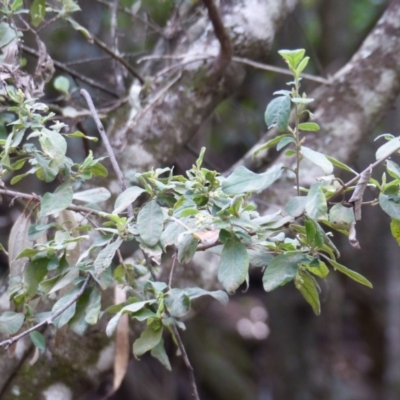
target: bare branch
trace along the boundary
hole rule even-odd
[[[22,198],[31,201],[35,201],[39,202],[41,201],[41,197],[35,194],[29,194],[21,192],[9,190],[7,189],[0,189],[0,195],[1,195],[14,198]],[[95,214],[99,216],[103,213],[97,210],[82,206],[72,205],[71,205],[66,208],[72,211],[81,212],[91,214]]]
[[[108,154],[110,158],[111,163],[120,185],[122,191],[126,190],[127,186],[122,172],[116,159],[114,152],[107,135],[103,126],[96,110],[92,99],[89,93],[85,89],[81,89],[80,93],[85,99],[88,105],[102,140],[103,140],[105,146]]]
[[[82,296],[88,285],[91,278],[91,274],[88,274],[81,288],[77,294],[72,297],[70,301],[69,301],[62,307],[49,317],[37,324],[21,333],[1,342],[0,343],[0,348],[5,346],[7,348],[14,343],[23,337],[24,337],[34,331],[38,330],[41,326],[51,325],[58,316],[59,316],[78,300]]]
[[[98,38],[91,34],[91,36],[95,44],[111,56],[121,64],[135,77],[139,80],[141,84],[144,84],[145,82],[144,78],[140,75],[138,71],[135,70],[124,58],[117,54]]]
[[[85,83],[91,86],[107,93],[117,98],[119,97],[118,93],[104,85],[86,76],[79,73],[68,67],[64,64],[58,61],[53,59],[53,63],[56,68],[67,73]],[[21,47],[23,51],[35,57],[39,57],[39,53],[35,50],[23,44],[22,43]]]
[[[173,324],[173,331],[175,336],[178,343],[178,346],[182,354],[182,355],[185,365],[189,372],[190,376],[190,380],[192,388],[193,393],[192,394],[194,399],[196,400],[200,400],[197,387],[193,368],[190,361],[185,348],[177,327]]]
[[[361,178],[370,174],[372,170],[381,164],[394,154],[400,150],[400,142],[399,145],[393,150],[385,156],[379,159],[373,163],[371,164],[360,173],[354,177],[335,192],[326,198],[329,200],[329,201],[343,193],[344,191],[354,184]]]
[[[213,75],[218,79],[231,62],[233,54],[233,49],[231,41],[229,36],[226,31],[218,11],[213,0],[203,0],[203,2],[208,11],[208,14],[213,26],[215,34],[220,43],[220,50],[217,58],[214,63]]]

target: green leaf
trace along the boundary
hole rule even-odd
[[[68,95],[69,87],[70,87],[70,83],[68,78],[64,76],[59,76],[55,78],[53,85],[55,89],[63,93]]]
[[[308,271],[317,276],[321,278],[325,278],[329,273],[329,270],[325,263],[320,260],[316,258],[314,258],[314,259],[306,263],[302,263],[302,265],[304,265]]]
[[[17,313],[10,311],[5,311],[0,317],[0,332],[3,333],[7,335],[12,335],[18,332],[22,326],[25,319],[25,317],[23,313]]]
[[[116,252],[119,248],[123,241],[119,236],[116,240],[110,243],[104,248],[100,251],[96,258],[94,262],[94,269],[96,273],[96,276],[100,276],[111,264]]]
[[[312,185],[307,196],[307,199],[305,207],[306,212],[309,217],[315,220],[323,219],[327,220],[327,204],[325,196],[320,187],[320,183],[317,183]]]
[[[63,161],[64,161],[67,149],[67,143],[64,137],[60,134],[58,132],[46,129],[42,129],[39,139],[43,152],[53,161],[54,165],[58,165]]]
[[[330,156],[326,155],[325,157],[335,166],[342,169],[352,173],[356,175],[358,175],[358,173],[354,170],[345,164],[334,158]]]
[[[178,238],[182,233],[186,231],[185,227],[178,223],[174,221],[169,221],[166,225],[166,227],[162,233],[160,239],[163,248],[165,249],[167,246],[176,244],[178,240]]]
[[[218,279],[226,291],[231,294],[235,292],[240,285],[246,280],[249,267],[249,258],[246,247],[237,239],[233,237],[233,238],[227,240],[223,248],[218,269]]]
[[[285,208],[285,211],[291,216],[295,218],[299,217],[300,216],[304,213],[306,204],[307,202],[307,197],[305,196],[293,196],[288,202]]]
[[[108,172],[106,168],[102,165],[100,163],[96,163],[90,167],[90,170],[93,175],[102,177],[106,177],[108,176]]]
[[[270,140],[262,145],[258,148],[256,150],[253,154],[252,157],[254,157],[262,151],[267,149],[279,143],[282,139],[286,138],[290,138],[293,140],[294,140],[292,136],[288,134],[282,134],[284,135],[280,135]]]
[[[293,71],[297,68],[299,64],[303,59],[305,54],[305,50],[303,49],[297,49],[293,50],[281,50],[277,52],[282,56],[289,66]]]
[[[400,179],[400,166],[396,163],[391,160],[386,160],[386,167],[389,174],[391,176],[396,179]]]
[[[75,313],[76,309],[76,302],[74,302],[53,321],[54,326],[59,329],[68,323],[73,317]],[[56,313],[57,311],[63,309],[77,294],[78,290],[76,287],[73,291],[68,293],[59,299],[54,305],[52,309],[52,313]]]
[[[312,98],[293,98],[290,100],[294,103],[301,104],[308,104],[314,101],[314,99]]]
[[[325,256],[323,256],[334,268],[335,269],[351,278],[353,280],[359,283],[371,288],[373,287],[372,283],[363,276],[355,271],[351,270],[335,261]]]
[[[288,135],[290,136],[281,139],[277,145],[276,150],[279,151],[287,145],[291,143],[295,143],[295,139],[292,136]]]
[[[400,138],[398,137],[387,142],[377,149],[379,150],[376,151],[376,156],[375,154],[377,160],[388,157],[389,156],[400,149]]]
[[[164,340],[162,338],[159,343],[154,347],[152,348],[151,353],[152,356],[160,361],[160,362],[167,370],[172,371],[168,356],[165,350],[164,344]]]
[[[380,206],[385,213],[389,215],[392,219],[396,219],[400,220],[400,196],[394,195],[388,195],[381,193],[379,196],[379,202]]]
[[[174,289],[169,290],[166,294],[164,298],[164,302],[169,312],[173,317],[180,318],[187,314],[191,307],[191,302],[189,297],[186,293],[186,290],[183,290],[174,288]]]
[[[34,331],[29,334],[30,336],[30,338],[35,347],[42,351],[45,351],[46,348],[45,339],[43,335],[43,334],[38,331]]]
[[[80,33],[91,43],[93,42],[93,39],[91,34],[88,30],[71,18],[66,18],[67,21],[72,25],[73,29],[74,29]]]
[[[71,186],[68,181],[57,188],[54,193],[45,193],[43,197],[41,202],[40,213],[40,218],[47,216],[55,214],[60,212],[68,207],[72,204],[73,196],[73,191]]]
[[[282,170],[280,166],[274,166],[265,172],[260,174],[257,174],[249,170],[245,166],[240,166],[233,171],[231,175],[222,182],[222,190],[227,194],[246,194],[249,192],[254,192],[258,193],[264,190],[274,183],[281,176]]]
[[[96,188],[87,190],[79,192],[75,192],[73,195],[73,199],[75,200],[84,202],[89,203],[97,203],[102,202],[108,200],[111,196],[111,194],[108,189],[107,189],[103,187],[98,187]]]
[[[137,219],[137,227],[141,238],[149,247],[155,246],[158,242],[162,233],[163,229],[164,220],[164,216],[161,208],[155,200],[152,200],[145,205],[139,212]]]
[[[49,258],[40,258],[35,260],[31,261],[26,265],[23,275],[23,281],[26,287],[26,291],[28,296],[32,296],[36,294],[39,285],[47,274],[47,267],[49,262]]]
[[[346,207],[341,204],[336,204],[332,206],[329,212],[329,221],[334,228],[349,231],[351,224],[355,221],[354,212],[352,208]]]
[[[86,307],[86,313],[85,320],[88,324],[92,325],[97,324],[101,309],[101,295],[100,291],[96,288],[95,288],[91,291],[88,303]]]
[[[121,317],[124,313],[128,313],[128,312],[134,315],[148,305],[154,304],[157,301],[153,300],[139,301],[135,300],[133,303],[123,307],[109,322],[107,325],[106,332],[107,336],[111,336],[114,332],[117,327],[118,324]]]
[[[64,134],[65,137],[74,138],[81,138],[95,142],[98,142],[98,138],[97,137],[89,136],[86,135],[80,131],[75,131],[74,133],[66,134]]]
[[[392,219],[390,226],[392,235],[396,240],[399,246],[400,246],[400,220],[394,219]]]
[[[306,67],[308,63],[309,59],[309,57],[306,57],[302,59],[302,60],[298,65],[295,72],[298,77],[300,76],[300,75]]]
[[[317,248],[319,249],[323,247],[324,243],[324,236],[322,228],[319,225],[315,220],[309,218],[305,222],[305,226],[307,239],[307,243],[312,247]]]
[[[179,244],[178,249],[178,259],[179,263],[184,264],[186,264],[190,262],[196,252],[198,244],[199,241],[191,234],[189,233],[185,235],[184,236],[182,242]]]
[[[306,122],[304,123],[300,123],[298,127],[300,130],[304,131],[308,131],[315,132],[320,130],[320,126],[316,123],[312,122]]]
[[[136,186],[133,186],[128,188],[118,196],[115,202],[113,213],[114,214],[118,214],[120,213],[130,206],[141,194],[145,192],[145,190],[141,188]]]
[[[265,246],[259,245],[255,245],[257,246],[252,245],[251,248],[247,249],[249,257],[249,264],[255,267],[264,267],[266,266],[273,260],[274,256]]]
[[[296,288],[298,289],[304,298],[311,306],[315,314],[319,315],[321,310],[320,307],[320,303],[317,283],[314,278],[305,272],[300,271],[295,281]]]
[[[191,300],[204,296],[208,295],[219,301],[222,305],[227,305],[229,301],[229,297],[226,292],[222,291],[223,290],[209,291],[205,290],[201,288],[195,287],[191,287],[193,288],[185,288],[184,290],[185,292]]]
[[[45,0],[34,0],[31,6],[30,11],[32,25],[36,28],[37,27],[41,24],[44,19],[46,11],[46,4]]]
[[[133,347],[133,352],[135,357],[139,357],[148,351],[149,351],[155,347],[161,342],[163,329],[159,324],[158,321],[155,323],[153,323],[146,327],[146,328],[142,333],[140,337],[134,342]]]
[[[279,286],[283,285],[290,281],[294,279],[298,271],[298,263],[303,260],[307,261],[304,254],[299,252],[288,252],[288,253],[279,255],[272,260],[264,272],[263,281],[264,290],[268,292],[273,290]]]
[[[317,165],[323,170],[326,175],[332,174],[333,170],[333,166],[332,164],[324,154],[320,153],[309,148],[304,146],[301,146],[301,154],[307,159],[313,163]]]
[[[287,130],[289,119],[291,107],[291,100],[289,95],[276,97],[268,105],[265,114],[265,121],[269,129],[277,125],[277,130],[281,132]]]

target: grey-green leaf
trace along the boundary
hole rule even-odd
[[[229,293],[234,293],[237,289],[246,279],[249,267],[249,258],[246,247],[236,238],[232,238],[227,240],[223,247],[218,270],[218,279],[224,288]]]
[[[137,218],[137,226],[140,236],[145,243],[150,247],[155,246],[158,242],[160,238],[163,228],[164,220],[164,216],[161,208],[155,200],[152,200],[145,205],[140,211]]]
[[[94,268],[97,276],[99,276],[110,266],[113,259],[117,250],[118,250],[121,245],[123,241],[119,236],[115,241],[110,243],[104,248],[100,251],[96,258],[94,262]]]
[[[8,335],[12,335],[19,331],[20,327],[21,328],[24,321],[25,317],[23,313],[18,313],[10,311],[5,311],[0,317],[0,332],[5,334]]]
[[[389,156],[395,152],[400,150],[400,138],[398,137],[387,142],[380,147],[378,149],[376,152],[376,156],[375,154],[377,160],[380,159],[385,158]]]
[[[273,99],[268,105],[265,114],[265,121],[269,129],[270,128],[276,126],[280,132],[286,130],[288,125],[291,107],[291,99],[289,95],[284,95]]]
[[[73,191],[71,186],[68,181],[57,188],[54,193],[45,193],[42,199],[40,210],[40,217],[43,217],[55,214],[65,209],[72,204],[73,197]]]
[[[320,187],[320,184],[317,183],[312,185],[307,196],[305,208],[307,215],[311,218],[315,220],[327,219],[327,204],[325,196]]]
[[[222,182],[222,190],[227,194],[245,194],[249,192],[254,192],[258,193],[266,189],[276,181],[281,176],[282,170],[280,166],[274,166],[265,172],[260,174],[257,174],[249,170],[245,166],[240,166],[233,171],[231,175]]]
[[[193,288],[185,288],[185,292],[191,300],[207,295],[208,295],[214,298],[224,305],[228,304],[229,300],[229,297],[226,292],[222,291],[223,290],[209,291],[205,290],[201,288],[195,287],[191,287]]]
[[[42,351],[44,351],[46,347],[45,343],[45,339],[43,335],[43,334],[38,331],[34,331],[29,334],[31,339],[31,340],[35,347]]]
[[[304,254],[299,252],[289,252],[285,254],[279,255],[272,260],[266,269],[263,278],[263,282],[264,290],[268,292],[273,290],[278,287],[292,280],[296,275],[298,271],[298,263],[305,258]]]
[[[307,159],[321,168],[326,175],[330,175],[333,171],[333,166],[332,164],[325,155],[319,152],[313,150],[305,146],[301,146],[301,154]]]
[[[168,356],[165,350],[164,344],[164,340],[162,338],[159,343],[156,346],[152,348],[151,353],[152,356],[160,361],[160,362],[166,369],[170,371],[172,370]]]
[[[190,262],[196,252],[198,241],[192,234],[188,233],[188,234],[184,235],[182,242],[179,244],[178,251],[178,259],[179,263],[184,264],[186,264]]]
[[[145,192],[145,190],[141,188],[136,186],[133,186],[128,188],[118,196],[115,202],[113,213],[113,214],[117,214],[123,211],[131,205],[141,194]]]
[[[98,187],[96,188],[87,190],[79,192],[75,192],[73,195],[73,199],[76,200],[88,203],[97,203],[102,202],[108,200],[111,196],[111,194],[108,189],[107,189],[103,187]]]
[[[400,196],[394,195],[388,195],[381,193],[379,196],[379,202],[380,206],[384,212],[394,219],[400,220]]]
[[[164,298],[164,302],[169,312],[173,317],[180,318],[187,314],[189,312],[191,305],[190,299],[185,290],[177,289],[175,288],[168,291]]]

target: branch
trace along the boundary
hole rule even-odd
[[[139,80],[141,84],[144,84],[145,82],[144,78],[127,62],[124,58],[117,54],[98,38],[91,34],[91,37],[96,45],[102,49],[121,64],[135,77]]]
[[[29,194],[21,192],[9,190],[7,189],[0,189],[0,195],[3,195],[9,197],[18,198],[22,198],[31,201],[36,201],[41,202],[41,197],[35,194]],[[66,208],[72,211],[88,213],[93,214],[95,214],[99,216],[102,216],[103,212],[93,209],[87,207],[74,205],[71,205]]]
[[[203,0],[203,2],[208,11],[208,14],[214,29],[215,34],[217,38],[220,43],[220,50],[217,58],[214,63],[213,75],[218,79],[231,62],[233,54],[233,49],[231,41],[229,36],[226,31],[218,11],[213,0]]]
[[[76,71],[68,67],[64,64],[56,60],[52,59],[54,66],[60,70],[65,72],[85,83],[93,87],[103,91],[117,98],[119,97],[118,93],[104,85]],[[35,57],[40,57],[39,53],[35,50],[21,43],[21,47],[23,51]]]
[[[196,383],[194,372],[194,370],[192,366],[184,345],[179,333],[178,328],[174,324],[172,328],[175,336],[177,340],[179,349],[180,349],[185,365],[189,372],[190,376],[190,380],[192,388],[193,393],[192,394],[194,399],[196,400],[200,400]]]
[[[400,150],[400,143],[398,146],[387,155],[386,156],[379,159],[378,160],[371,164],[360,173],[354,177],[335,192],[329,196],[328,195],[327,200],[331,200],[336,197],[343,193],[343,192],[355,183],[361,178],[363,174],[367,174],[367,173],[375,168],[385,161],[391,156]]]
[[[85,89],[81,89],[80,93],[85,99],[88,105],[93,118],[95,122],[100,135],[103,141],[110,159],[113,169],[117,176],[121,190],[124,191],[127,189],[127,186],[122,172],[117,161],[112,147],[96,110],[92,99],[89,93]]]
[[[62,307],[49,317],[46,319],[19,334],[1,342],[0,343],[0,347],[6,346],[6,349],[15,342],[24,337],[30,333],[37,330],[43,326],[52,324],[57,317],[59,316],[78,300],[83,294],[91,278],[90,274],[88,274],[81,288],[78,293],[74,296]]]

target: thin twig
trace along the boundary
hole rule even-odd
[[[53,59],[53,63],[56,68],[69,74],[79,80],[91,86],[107,93],[117,98],[120,98],[117,92],[102,84],[68,67],[64,64],[58,61]],[[35,57],[39,57],[39,53],[35,50],[23,44],[22,43],[21,47],[23,51]]]
[[[120,187],[122,191],[126,191],[127,187],[123,174],[120,168],[109,140],[102,123],[99,117],[90,94],[85,89],[81,89],[80,92],[85,99],[88,105],[93,118],[97,127],[98,131],[105,146],[111,162],[113,168],[119,182]]]
[[[369,172],[367,171],[372,170],[388,159],[391,156],[395,153],[400,150],[400,143],[397,147],[384,157],[381,158],[371,164],[360,173],[354,177],[349,181],[341,186],[342,187],[328,197],[327,196],[327,201],[329,201],[343,193],[343,192],[359,180],[363,174]]]
[[[136,61],[138,64],[144,61],[156,59],[168,59],[177,60],[184,59],[188,57],[193,57],[186,61],[186,59],[183,63],[168,67],[171,68],[176,68],[183,65],[196,61],[204,60],[216,56],[210,55],[195,55],[184,54],[180,55],[151,55],[142,57]],[[273,72],[290,76],[294,75],[286,69],[254,61],[247,58],[233,56],[232,61],[240,63],[251,66],[255,68]],[[331,85],[331,81],[325,78],[305,73],[302,73],[301,77],[306,80],[308,80],[327,85]],[[161,71],[157,74],[160,74],[166,71]]]
[[[203,0],[203,2],[208,11],[208,14],[214,29],[215,34],[217,38],[220,43],[220,50],[216,60],[215,61],[213,71],[213,75],[218,79],[231,62],[233,54],[233,49],[231,41],[229,36],[227,33],[220,16],[217,8],[213,0]]]
[[[68,302],[49,317],[37,324],[21,333],[1,342],[0,343],[0,347],[6,346],[6,349],[15,342],[24,337],[30,333],[37,330],[43,326],[52,324],[57,317],[59,316],[78,300],[82,296],[88,285],[91,278],[91,274],[88,274],[81,288],[78,293],[71,298]]]
[[[172,281],[175,267],[177,255],[175,251],[174,254],[172,257],[172,265],[170,271],[169,277],[169,281],[168,285],[171,289],[172,285]]]
[[[135,70],[124,58],[117,54],[111,49],[103,42],[99,39],[93,35],[91,35],[92,38],[95,44],[111,56],[121,64],[135,77],[139,80],[141,84],[145,84],[145,79],[140,75],[138,71]]]
[[[200,400],[197,387],[193,368],[190,361],[185,348],[177,327],[173,325],[172,329],[177,340],[179,349],[180,349],[185,365],[189,372],[190,376],[190,380],[192,388],[193,393],[192,394],[194,399],[196,400]]]
[[[0,195],[3,195],[9,197],[18,198],[22,198],[30,201],[34,201],[41,202],[41,197],[35,194],[29,194],[21,192],[5,189],[0,189]],[[88,213],[93,214],[95,214],[99,216],[103,216],[103,212],[83,206],[71,205],[66,208],[72,211]]]
[[[286,69],[265,64],[253,61],[249,59],[236,56],[232,58],[233,61],[251,66],[260,69],[278,73],[291,76],[294,74]],[[331,85],[331,82],[327,79],[321,77],[310,75],[312,74],[301,73],[301,77],[308,80],[320,83],[327,85]]]

